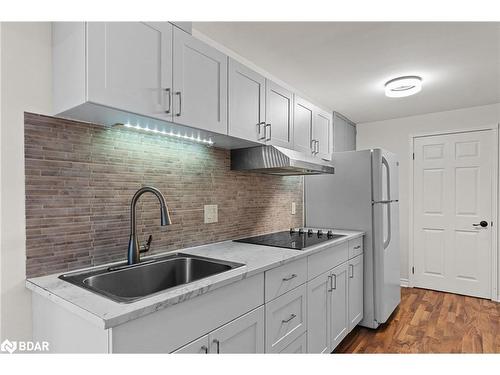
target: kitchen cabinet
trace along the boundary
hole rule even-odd
[[[356,128],[355,124],[351,122],[339,114],[335,113],[333,119],[333,125],[334,130],[333,141],[333,151],[336,152],[351,151],[356,150]]]
[[[294,150],[305,152],[309,154],[313,152],[313,139],[312,135],[313,129],[313,120],[315,116],[314,105],[307,101],[295,95],[294,104]]]
[[[265,88],[266,81],[264,77],[242,64],[230,58],[228,66],[228,135],[240,138],[261,143],[265,142],[264,128],[265,124]]]
[[[293,148],[293,93],[270,80],[266,80],[266,123],[264,132],[266,143],[269,144],[289,148]]]
[[[332,285],[331,288],[331,302],[330,347],[330,351],[333,351],[336,347],[346,336],[348,332],[348,266],[346,262],[332,269],[331,278]]]
[[[173,34],[173,86],[172,97],[173,121],[176,123],[222,134],[227,134],[227,56],[210,46],[179,29],[174,27]]]
[[[307,283],[307,331],[308,353],[330,353],[330,330],[331,308],[331,297],[330,286],[331,272],[329,271],[320,275]]]
[[[300,336],[300,337],[296,339],[284,349],[279,353],[281,354],[302,354],[307,353],[307,338],[305,333]]]
[[[348,269],[348,302],[349,332],[363,319],[363,256],[362,254],[353,259],[349,260]]]
[[[278,353],[282,350],[303,333],[306,332],[306,306],[306,285],[304,284],[265,304],[266,312],[266,330],[265,334],[266,350],[267,353]]]
[[[293,146],[295,150],[305,152],[327,160],[331,160],[332,144],[332,115],[328,112],[322,110],[311,103],[295,95],[294,104],[294,139]]]
[[[163,119],[169,119],[171,115],[169,111],[169,94],[172,87],[172,37],[173,27],[170,23],[164,22],[147,23],[141,22],[88,22],[87,27],[87,89],[88,101],[112,107]],[[71,53],[76,46],[65,49],[65,43],[72,43],[70,37],[67,41],[63,33],[66,26],[62,25],[55,32],[54,39],[60,43],[55,46],[55,53]],[[68,65],[59,64],[60,60],[56,58],[54,62],[54,79],[62,85],[74,85],[73,81],[65,82],[61,81],[69,77]],[[55,86],[55,100],[69,100],[60,97],[64,93]],[[83,60],[78,69],[85,69]],[[86,89],[82,81],[81,90]],[[58,30],[62,33],[59,40]]]
[[[264,305],[225,325],[209,334],[208,337],[210,346],[209,353],[219,353],[223,354],[230,353],[264,353]]]
[[[262,306],[254,310],[201,337],[173,352],[175,354],[204,354],[213,353],[217,354],[236,353],[264,353],[264,307]]]
[[[332,115],[328,112],[322,110],[317,107],[314,116],[312,138],[316,143],[315,153],[317,157],[320,157],[327,160],[331,160],[332,138]]]

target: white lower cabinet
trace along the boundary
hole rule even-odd
[[[278,353],[306,331],[306,284],[304,284],[265,304],[266,312],[266,330],[265,334],[266,350],[267,353]]]
[[[333,351],[336,347],[346,336],[348,332],[348,266],[346,262],[333,269],[331,274],[332,278],[331,295],[331,313],[330,336],[330,351]]]
[[[348,270],[349,279],[348,280],[348,300],[349,332],[363,319],[363,256],[362,254],[349,261]]]
[[[210,353],[224,354],[229,353],[264,353],[264,305],[255,310],[229,323],[214,331],[208,335],[210,347]]]
[[[330,286],[331,272],[328,271],[308,282],[307,287],[307,331],[308,353],[326,353],[330,352],[330,323],[331,299]]]
[[[281,354],[298,354],[307,353],[307,334],[303,333],[300,337],[296,339],[284,349],[279,353]]]
[[[240,353],[264,353],[264,305],[238,318],[186,345],[173,352],[175,354],[205,354],[212,353],[217,354]]]
[[[173,352],[173,354],[208,354],[209,352],[209,340],[208,335],[204,335],[198,339],[180,348]]]

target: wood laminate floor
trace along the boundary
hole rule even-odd
[[[402,300],[400,305],[388,322],[377,330],[373,330],[358,326],[351,333],[336,349],[334,353],[500,353],[500,303],[478,298],[415,288],[401,288]]]

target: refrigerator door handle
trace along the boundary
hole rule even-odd
[[[385,240],[383,244],[383,248],[384,250],[389,246],[391,239],[392,232],[391,229],[392,225],[391,224],[391,205],[389,201],[386,205],[387,205],[387,239]]]
[[[390,184],[391,180],[390,175],[390,169],[389,164],[387,160],[383,155],[382,157],[382,163],[386,168],[387,173],[386,174],[386,178],[387,200],[390,200],[391,198]]]

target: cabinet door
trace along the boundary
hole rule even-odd
[[[279,353],[281,354],[298,354],[307,353],[307,340],[306,333],[305,333],[300,336],[300,337],[296,339],[284,349]]]
[[[173,352],[173,354],[208,354],[209,350],[209,340],[208,335],[205,335],[200,338],[180,348]]]
[[[345,126],[346,126],[344,120],[335,114],[334,117],[334,122],[333,127],[334,131],[333,140],[333,152],[341,152],[345,151],[345,133],[346,131]]]
[[[229,135],[244,139],[263,143],[265,138],[264,134],[265,116],[265,78],[247,67],[232,59],[229,59],[228,104],[228,129]]]
[[[348,268],[347,263],[343,263],[332,270],[331,311],[331,317],[330,321],[331,323],[330,332],[331,342],[330,349],[332,352],[348,333],[348,318],[347,314],[348,310]]]
[[[172,87],[172,24],[165,22],[150,23],[134,22],[89,22],[87,26],[87,97],[89,101],[143,115],[164,119],[171,119],[170,98],[170,91]]]
[[[294,149],[301,152],[312,153],[312,147],[311,143],[312,139],[313,122],[314,114],[314,106],[305,100],[295,95],[294,102]]]
[[[330,113],[318,109],[315,113],[314,117],[312,137],[315,142],[316,140],[316,155],[321,158],[329,160],[331,159],[332,139],[332,116]]]
[[[345,151],[352,151],[356,150],[356,126],[351,124],[347,124],[346,127],[344,145]]]
[[[293,148],[293,118],[292,114],[293,100],[293,93],[278,85],[270,80],[266,80],[266,126],[265,133],[267,143],[288,148]]]
[[[330,290],[331,284],[331,275],[329,271],[307,282],[307,331],[308,353],[330,353],[330,327],[331,305],[331,294]]]
[[[264,305],[254,310],[212,332],[209,334],[210,350],[211,353],[264,353]]]
[[[174,27],[173,36],[173,109],[174,113],[173,122],[222,134],[227,134],[227,56],[181,30]]]
[[[348,301],[349,331],[350,331],[363,319],[363,255],[360,255],[349,261],[348,277],[349,275],[348,284]]]

